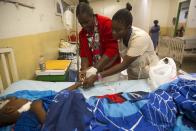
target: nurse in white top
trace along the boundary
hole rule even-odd
[[[114,15],[112,19],[112,29],[113,37],[119,40],[119,49],[121,56],[124,60],[119,64],[109,69],[102,72],[98,72],[97,75],[93,75],[88,78],[84,81],[84,86],[87,87],[92,87],[97,78],[101,79],[104,77],[112,75],[127,69],[128,77],[128,79],[143,79],[148,78],[149,74],[149,66],[157,63],[158,62],[158,58],[154,50],[153,43],[148,33],[144,31],[143,30],[132,26],[132,20],[133,20],[131,12],[132,6],[128,3],[127,2],[126,8],[118,10]]]

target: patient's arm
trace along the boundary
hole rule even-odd
[[[20,99],[13,97],[8,98],[9,100],[9,102],[3,106],[0,110],[0,126],[2,126],[15,123],[19,117],[20,116],[20,112],[19,114],[18,109],[19,109],[29,101],[25,99]],[[43,107],[42,101],[40,100],[38,101],[34,101],[31,105],[31,111],[33,111],[36,115],[37,116],[39,121],[43,124],[45,120],[46,116],[46,112]],[[78,82],[73,85],[67,88],[67,90],[73,90],[79,88],[81,85],[82,87],[82,82]]]
[[[44,108],[43,107],[43,102],[40,100],[36,100],[38,101],[33,101],[33,103],[31,105],[31,111],[33,111],[36,115],[38,119],[41,123],[42,125],[45,121],[46,117],[46,112]],[[78,82],[73,85],[67,88],[67,90],[71,90],[70,91],[78,88],[83,85],[82,84],[81,82]]]
[[[46,112],[44,108],[43,109],[43,104],[41,100],[36,100],[38,101],[33,101],[33,103],[31,105],[31,111],[33,111],[37,117],[38,119],[41,123],[42,125],[45,121],[46,116]]]
[[[85,79],[84,81],[83,88],[87,89],[95,85],[94,84],[94,83],[97,79],[97,75],[91,75],[90,77]]]
[[[65,89],[70,90],[74,90],[82,86],[83,85],[82,82],[76,82],[75,84]]]

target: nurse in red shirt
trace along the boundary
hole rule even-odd
[[[83,71],[87,72],[87,77],[92,74],[97,73],[109,68],[114,65],[120,63],[120,59],[117,40],[113,39],[112,34],[112,22],[110,18],[96,14],[94,14],[93,10],[89,5],[88,1],[84,0],[80,0],[80,2],[77,7],[76,11],[76,15],[80,24],[82,27],[82,29],[79,34],[80,46],[81,66],[81,71]],[[91,69],[87,71],[88,68],[91,67]]]

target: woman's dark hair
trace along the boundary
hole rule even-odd
[[[116,12],[112,18],[112,20],[119,21],[117,22],[121,23],[127,27],[131,25],[132,25],[132,19],[133,21],[132,15],[130,11],[132,10],[132,7],[130,3],[127,3],[126,6],[126,8],[121,9]]]
[[[159,22],[158,20],[154,20],[153,22],[156,26]]]
[[[89,1],[87,0],[79,0],[79,3],[83,2],[89,4]]]
[[[86,14],[90,16],[92,16],[94,14],[93,11],[93,10],[90,6],[88,0],[79,0],[79,3],[76,8],[76,14],[77,18],[80,14]]]

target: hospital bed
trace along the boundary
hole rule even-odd
[[[180,68],[182,65],[184,57],[196,57],[196,37],[173,37],[163,36],[159,38],[158,51],[159,56],[164,57],[170,57],[174,59],[174,60],[180,64]]]
[[[4,70],[5,71],[1,72],[5,74],[1,76],[5,76],[5,80],[6,86],[5,84],[3,88],[2,79],[0,79],[1,83],[1,88],[0,86],[1,92],[0,97],[6,96],[10,94],[13,94],[19,91],[26,91],[24,90],[33,91],[53,91],[58,92],[74,84],[74,82],[49,82],[30,80],[19,80],[19,78],[17,70],[16,63],[14,55],[14,52],[12,48],[0,48],[1,62],[0,64],[2,64]],[[115,82],[101,83],[96,83],[94,87],[90,89],[86,90],[79,88],[80,91],[84,96],[87,99],[92,96],[100,96],[108,94],[113,94],[123,92],[130,92],[139,91],[150,92],[152,89],[150,85],[147,80],[136,80],[130,81],[126,80],[122,80],[122,81]],[[10,130],[10,126],[6,128],[0,128],[0,130]],[[8,69],[12,68],[11,69],[11,70]]]
[[[151,92],[152,90],[151,86],[150,85],[147,80],[126,80],[122,81],[115,82],[101,83],[96,83],[94,87],[88,90],[84,90],[81,88],[78,90],[83,94],[87,101],[91,101],[96,98],[93,96],[101,96],[114,94],[119,93],[126,98],[130,95],[132,95],[132,97],[140,97],[136,92],[140,91],[143,92]],[[28,80],[23,80],[12,83],[8,88],[7,87],[4,91],[0,96],[0,97],[15,93],[19,91],[25,91],[23,90],[34,91],[54,91],[58,92],[68,87],[73,84],[75,83],[71,82],[47,82]],[[110,113],[108,115],[114,116],[114,117],[122,119],[123,120],[128,118],[124,116],[130,115],[135,113],[136,113],[138,109],[142,108],[142,107],[147,101],[145,99],[135,103],[131,101],[131,99],[123,103],[101,103],[106,100],[102,100],[100,104],[97,105],[99,109],[102,109],[102,104],[105,109],[103,110],[107,113],[105,114]],[[152,108],[147,106],[140,110],[148,110],[141,113],[148,117],[150,116],[144,113],[148,113],[148,112],[153,115],[153,113],[158,113],[153,120],[153,122],[157,122],[158,128],[160,123],[160,125],[161,125],[163,118],[167,117],[171,119],[175,119],[174,116],[170,116],[170,113],[165,113],[168,111],[164,112],[169,108],[165,108],[161,106],[160,107],[162,108]],[[154,103],[151,105],[163,103],[162,102],[162,98],[158,95],[165,95],[164,92],[159,92],[162,90],[157,90],[157,92],[154,100],[150,100],[149,103]],[[185,129],[183,124],[181,122],[181,116],[178,117],[176,123],[179,124],[175,128],[180,130]],[[6,127],[0,128],[0,131],[10,131],[11,127],[13,126],[10,126]],[[168,101],[168,104],[163,104],[170,107],[171,102],[168,100],[164,101],[167,103]],[[129,116],[133,118],[128,119],[133,121],[129,121],[134,123],[134,116]],[[169,124],[175,123],[175,121],[169,121]],[[150,129],[150,128],[144,125],[146,129]],[[165,96],[163,97],[167,98],[171,98],[169,97]],[[120,124],[117,121],[116,125]],[[150,94],[148,98],[152,97]],[[185,87],[189,90],[188,86]],[[165,86],[161,87],[165,89]],[[130,111],[132,113],[129,113],[129,109]],[[100,118],[98,117],[96,113],[96,117]],[[160,114],[164,116],[159,116]],[[137,117],[137,113],[136,115],[135,117]],[[164,122],[163,120],[163,124],[165,124]],[[138,125],[141,126],[142,128],[142,125]],[[117,127],[114,128],[118,128],[118,125]],[[33,97],[35,96],[30,96]]]
[[[109,94],[123,93],[123,94],[126,99],[130,95],[134,96],[134,97],[138,96],[138,95],[134,93],[134,92],[140,91],[143,92],[150,92],[153,90],[154,90],[148,80],[142,79],[144,80],[124,80],[116,82],[100,83],[95,83],[95,87],[85,90],[81,88],[79,88],[79,91],[83,94],[86,99],[92,98],[92,96],[103,96]],[[25,91],[23,90],[34,91],[49,91],[47,90],[58,92],[74,84],[74,82],[46,82],[30,80],[19,80],[21,81],[16,81],[9,85],[0,95],[0,97],[7,96],[5,95],[13,94],[19,91]],[[132,112],[136,112],[138,107],[142,106],[144,104],[145,100],[140,103],[136,103],[136,107],[135,108],[135,104],[129,103],[133,106],[130,108],[126,106],[124,107],[117,103],[117,112],[112,115],[118,114],[118,109],[125,110],[122,108],[131,109]],[[129,112],[122,112],[122,114],[120,112],[120,115],[125,115]],[[8,127],[3,130],[4,131],[6,131],[10,129],[10,127]],[[130,100],[126,102],[124,103],[126,104],[132,101]],[[157,100],[159,100],[161,99],[156,96]],[[154,111],[150,109],[149,109],[149,111],[151,110],[152,114]],[[133,91],[133,95],[129,93]],[[109,106],[108,104],[108,108],[111,108],[111,105]],[[0,131],[2,130],[0,127]],[[112,104],[112,105],[116,105],[114,104]],[[112,113],[111,111],[111,113],[110,116]],[[124,120],[124,116],[123,117]]]
[[[0,77],[0,92],[5,89],[4,88],[3,86],[9,86],[11,83],[12,82],[18,81],[19,80],[16,64],[14,53],[13,49],[11,48],[0,48],[0,61],[1,59],[0,63],[3,68],[3,71],[1,72],[0,73],[4,73],[5,80],[5,84],[7,85],[3,85],[1,74]],[[11,71],[11,75],[10,73]]]

